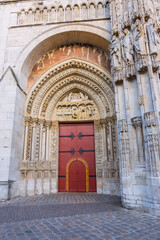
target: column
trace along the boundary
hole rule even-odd
[[[46,121],[46,159],[48,162],[49,158],[49,149],[50,145],[49,147],[50,143],[50,129],[52,122],[50,121]]]
[[[135,128],[136,132],[136,140],[137,144],[138,156],[138,164],[143,165],[144,165],[144,156],[143,141],[142,126],[142,118],[140,117],[136,117],[132,118],[132,124]]]
[[[31,156],[31,161],[34,161],[35,160],[36,146],[36,131],[37,123],[37,119],[33,119],[32,122],[32,141]]]
[[[44,153],[43,152],[43,137],[44,137],[43,133],[43,129],[45,121],[44,119],[40,119],[39,122],[40,131],[39,136],[39,160],[42,161]]]
[[[29,124],[31,120],[31,117],[26,117],[25,120],[25,132],[24,145],[24,149],[23,160],[26,161],[27,159],[26,160],[27,156],[27,147],[28,141],[27,143],[28,137]]]

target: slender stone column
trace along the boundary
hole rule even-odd
[[[144,154],[143,143],[142,124],[142,118],[140,117],[134,117],[136,118],[132,118],[132,123],[135,128],[136,132],[137,150],[138,148],[138,163],[141,165],[145,164],[144,163]]]
[[[44,119],[40,119],[42,120],[39,120],[40,129],[39,140],[39,160],[41,161],[43,158],[43,128],[45,120]]]
[[[101,119],[100,121],[102,128],[103,143],[103,161],[107,161],[107,148],[106,133],[106,119]]]
[[[46,121],[46,129],[47,127],[46,132],[46,159],[48,162],[49,158],[49,152],[50,138],[50,129],[52,122],[50,121]]]
[[[32,134],[32,145],[31,160],[34,161],[35,160],[36,148],[36,133],[37,119],[33,119],[32,122],[33,120]]]
[[[28,141],[27,143],[28,137],[29,124],[31,120],[31,117],[26,117],[25,120],[25,131],[24,146],[24,151],[23,160],[26,161],[27,159],[26,160],[27,156],[27,147]]]

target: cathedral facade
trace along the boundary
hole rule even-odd
[[[0,0],[0,27],[1,31],[0,44],[1,55],[0,60],[0,200],[5,200],[12,197],[63,192],[94,192],[121,196],[123,206],[127,208],[140,209],[160,215],[160,0],[154,0],[68,0],[62,1],[40,0]]]

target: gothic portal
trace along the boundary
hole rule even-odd
[[[160,26],[160,0],[89,0],[56,1],[44,0],[40,1],[0,0],[0,27],[1,31],[0,46],[1,51],[0,66],[0,199],[5,200],[11,197],[62,192],[94,192],[121,196],[123,206],[129,208],[137,208],[160,215]]]
[[[28,79],[28,92],[26,101],[25,116],[25,131],[24,158],[20,166],[21,177],[20,187],[22,195],[31,195],[36,194],[74,191],[106,193],[110,194],[115,193],[119,194],[119,168],[117,150],[117,137],[116,126],[115,105],[113,84],[110,73],[109,57],[106,51],[94,46],[76,43],[62,46],[48,52],[39,59],[33,67]]]

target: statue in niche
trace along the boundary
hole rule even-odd
[[[122,55],[124,59],[124,61],[128,64],[132,64],[133,62],[133,46],[131,41],[129,29],[128,28],[124,28],[123,32],[124,34],[124,36],[122,40]]]
[[[148,23],[146,27],[148,40],[149,48],[151,56],[152,55],[157,55],[158,53],[158,48],[157,50],[158,45],[160,42],[160,37],[158,35],[157,31],[154,26],[152,19],[150,18],[148,21]]]
[[[93,4],[91,4],[89,8],[89,17],[91,18],[95,18],[95,5]]]
[[[115,35],[113,35],[112,40],[111,52],[113,64],[114,69],[117,70],[115,69],[120,68],[121,64],[120,49],[120,45],[118,37]]]
[[[153,3],[151,0],[145,0],[145,5],[144,3],[146,13],[149,15],[149,16],[154,14],[154,10]]]
[[[61,6],[58,8],[57,15],[57,20],[60,21],[64,21],[64,12],[62,7]]]
[[[86,119],[86,106],[85,105],[81,105],[79,108],[79,119]]]
[[[35,22],[40,22],[41,20],[41,14],[40,9],[36,9],[35,14]]]
[[[43,20],[44,22],[48,22],[48,13],[47,8],[44,8],[42,14]]]
[[[55,21],[56,21],[56,12],[54,7],[52,7],[49,14],[49,20],[50,22]]]
[[[80,13],[78,5],[75,5],[73,9],[73,19],[75,20],[80,19]]]
[[[85,4],[83,4],[82,7],[81,11],[82,19],[87,19],[88,15],[87,17],[87,8]]]
[[[89,118],[93,116],[94,118],[94,109],[92,105],[88,105],[87,108],[87,117]]]
[[[78,108],[76,106],[72,106],[72,115],[73,119],[77,119],[78,117]]]
[[[99,3],[98,5],[97,14],[98,16],[96,17],[100,18],[104,17],[104,9],[102,3]]]
[[[26,23],[26,14],[24,10],[23,9],[19,15],[19,24],[21,25]]]
[[[134,40],[133,44],[135,52],[138,54],[136,55],[142,55],[140,56],[146,55],[145,39],[144,34],[144,28],[142,24],[140,19],[136,19],[135,23],[135,27],[133,32]]]
[[[33,14],[32,9],[29,9],[28,14],[28,23],[33,23]]]
[[[65,20],[67,21],[71,21],[72,19],[72,14],[71,7],[68,5],[65,10]]]

